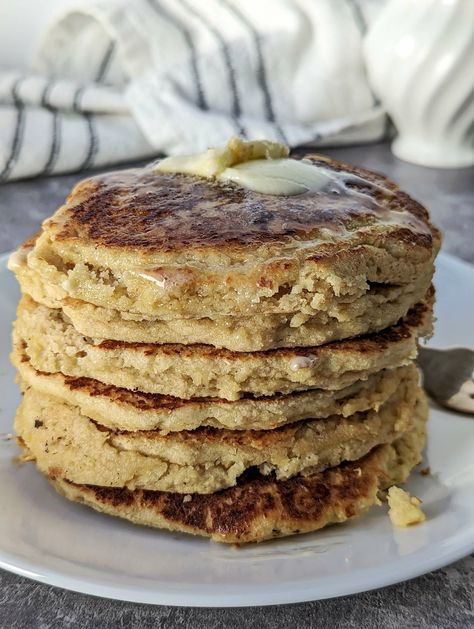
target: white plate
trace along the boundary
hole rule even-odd
[[[245,606],[300,602],[349,594],[388,585],[423,574],[460,558],[474,550],[474,420],[432,408],[426,462],[431,468],[431,477],[414,473],[408,485],[409,490],[423,499],[428,522],[412,529],[393,530],[384,508],[374,508],[366,517],[312,534],[238,549],[212,543],[207,540],[143,528],[97,513],[59,497],[31,464],[19,467],[12,464],[13,444],[0,444],[0,567],[42,582],[94,595],[145,603],[194,606]],[[439,256],[437,277],[438,298],[436,335],[431,344],[441,347],[473,343],[472,315],[474,311],[474,268],[449,256]],[[10,330],[18,295],[17,283],[5,270],[5,255],[0,261],[0,392],[0,432],[10,431],[19,395],[13,383],[14,375],[8,361]]]

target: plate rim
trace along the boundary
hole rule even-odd
[[[246,590],[237,594],[230,593],[222,594],[200,592],[196,595],[191,591],[186,592],[184,601],[179,599],[184,595],[176,591],[161,590],[151,593],[149,589],[101,585],[93,584],[86,579],[60,576],[50,571],[40,573],[30,568],[21,566],[17,559],[16,565],[4,560],[0,555],[0,568],[26,578],[48,585],[83,594],[106,599],[152,605],[163,605],[177,607],[209,607],[214,608],[247,607],[294,604],[341,597],[371,591],[404,582],[434,571],[470,555],[474,550],[474,536],[463,530],[462,536],[467,537],[465,544],[458,546],[456,553],[444,549],[433,558],[430,552],[431,547],[426,548],[421,555],[417,554],[418,563],[411,569],[404,568],[413,558],[412,554],[398,559],[397,570],[384,578],[379,572],[380,568],[374,567],[351,572],[347,575],[334,575],[322,589],[319,583],[316,590],[310,583],[298,591],[302,594],[285,594],[285,584],[273,584],[270,594],[263,583],[257,590],[253,584],[251,594]],[[335,587],[331,581],[339,580],[339,585]],[[212,589],[216,584],[208,584],[207,589]],[[221,600],[216,604],[215,596],[219,596]],[[3,553],[3,557],[8,557],[8,553]],[[357,585],[349,586],[350,581]],[[252,593],[255,598],[251,599]]]
[[[223,593],[216,593],[214,583],[202,584],[198,593],[188,590],[184,595],[181,591],[161,587],[159,591],[127,585],[108,585],[82,577],[76,577],[49,569],[42,569],[32,561],[30,562],[0,549],[0,568],[17,575],[31,579],[44,584],[91,596],[142,604],[188,607],[205,607],[218,608],[263,606],[300,603],[352,595],[385,587],[409,580],[443,567],[474,552],[474,524],[472,529],[463,529],[450,538],[450,544],[438,549],[437,555],[433,556],[431,545],[416,553],[417,562],[413,564],[413,555],[399,557],[394,569],[380,573],[380,567],[374,566],[354,570],[349,573],[329,576],[324,584],[316,583],[310,579],[303,585],[299,584],[298,590],[288,590],[286,583],[273,583],[270,592],[264,581],[256,587],[253,583],[250,590],[239,588],[238,593],[230,590]],[[443,251],[438,255],[438,260],[443,259],[445,264],[456,268],[461,272],[474,274],[474,265]],[[5,268],[10,252],[0,253],[0,267]]]

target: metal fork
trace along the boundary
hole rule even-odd
[[[460,348],[441,350],[420,346],[417,361],[422,370],[425,390],[437,403],[444,407],[465,413],[474,414],[474,351],[466,348]]]

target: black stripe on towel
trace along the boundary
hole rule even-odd
[[[228,9],[245,27],[251,35],[253,40],[255,49],[257,56],[257,79],[264,98],[266,114],[266,118],[274,124],[275,129],[282,140],[287,143],[287,139],[281,127],[277,121],[275,115],[271,96],[268,84],[261,42],[260,34],[256,28],[240,10],[235,5],[231,4],[226,0],[220,0],[220,3]]]
[[[76,91],[73,97],[72,108],[74,112],[81,113],[82,111],[82,107],[81,100],[82,102],[82,97],[85,91],[85,86],[80,86]]]
[[[87,126],[87,132],[89,139],[89,146],[85,158],[78,168],[78,170],[83,170],[92,167],[99,147],[99,140],[94,118],[92,114],[88,113],[83,113],[81,101],[85,90],[85,86],[81,86],[76,91],[73,98],[72,109],[77,113],[81,114]]]
[[[51,112],[51,119],[52,123],[51,134],[51,145],[46,163],[39,175],[43,175],[50,174],[53,170],[59,154],[61,140],[60,115],[58,111],[50,104],[49,97],[53,88],[55,83],[50,82],[46,84],[41,97],[41,106]]]
[[[99,148],[99,140],[94,118],[92,114],[84,114],[84,119],[87,125],[87,130],[89,138],[89,145],[87,153],[84,160],[79,167],[79,170],[84,170],[92,167]]]
[[[361,35],[365,35],[367,28],[367,23],[365,17],[361,8],[357,0],[347,0],[356,23]]]
[[[96,75],[95,82],[99,82],[103,80],[110,65],[111,59],[116,47],[115,42],[110,42],[110,43],[106,50],[99,67]],[[77,88],[74,94],[72,102],[72,110],[77,113],[83,113],[82,100],[86,87],[84,85]]]
[[[87,132],[89,139],[89,144],[87,152],[83,162],[79,165],[78,170],[84,170],[92,167],[99,148],[99,139],[93,115],[89,113],[84,113],[82,107],[82,98],[85,91],[85,86],[81,86],[76,91],[73,98],[72,109],[77,113],[82,113],[87,127]]]
[[[196,17],[212,34],[219,43],[223,60],[227,71],[230,90],[232,97],[232,114],[238,135],[246,136],[246,132],[239,119],[241,112],[241,106],[236,83],[235,69],[233,65],[228,44],[217,28],[213,24],[208,21],[206,16],[200,13],[191,5],[185,0],[180,0],[181,5],[190,13]]]
[[[47,82],[43,90],[42,95],[40,101],[41,106],[44,108],[51,110],[52,108],[51,104],[49,102],[49,96],[55,84],[55,83],[51,82]]]
[[[105,52],[104,56],[98,69],[97,76],[96,74],[95,82],[103,82],[110,65],[113,54],[115,50],[115,42],[111,41]]]
[[[209,107],[205,97],[197,61],[197,53],[195,45],[190,32],[184,24],[182,24],[178,18],[164,8],[161,3],[156,0],[148,0],[149,4],[152,8],[159,16],[164,18],[175,26],[181,33],[190,53],[190,59],[191,71],[194,81],[198,104],[199,107],[204,110],[208,110]]]
[[[52,130],[51,145],[48,158],[46,163],[41,174],[42,175],[50,174],[53,170],[58,158],[59,154],[60,147],[61,141],[61,122],[60,115],[58,111],[52,111]]]
[[[24,105],[21,102],[19,96],[19,87],[24,77],[19,77],[13,84],[11,90],[12,98],[17,111],[15,126],[10,153],[2,171],[0,173],[0,182],[8,179],[9,175],[15,164],[21,151],[24,132],[26,113]]]

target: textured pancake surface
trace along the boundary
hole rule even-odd
[[[432,278],[432,268],[412,283],[401,285],[372,284],[367,292],[361,296],[349,296],[326,300],[321,294],[317,313],[306,314],[302,312],[255,314],[247,316],[210,316],[198,318],[185,318],[163,319],[99,306],[80,300],[67,297],[63,299],[51,298],[48,286],[39,274],[27,266],[26,257],[21,257],[15,271],[23,292],[41,304],[54,308],[61,308],[78,332],[92,337],[131,342],[195,344],[201,343],[230,349],[234,351],[257,351],[282,347],[315,346],[332,341],[381,330],[397,322],[411,307],[425,296]]]
[[[378,290],[378,284],[400,287],[414,295],[406,310],[424,296],[419,278],[428,284],[439,243],[439,233],[430,223],[426,210],[382,176],[318,156],[309,156],[316,163],[333,170],[344,183],[342,192],[326,191],[289,197],[276,197],[205,179],[154,172],[149,169],[131,170],[101,175],[82,182],[73,190],[64,206],[47,222],[32,251],[22,251],[35,282],[55,305],[68,297],[107,308],[166,319],[226,316],[248,316],[259,313],[299,313],[314,316],[353,301],[359,311],[370,311],[370,300],[365,307],[358,300]],[[19,256],[11,264],[12,271],[20,268]]]
[[[117,341],[94,340],[79,334],[67,320],[61,310],[47,308],[26,297],[21,300],[14,332],[15,345],[22,347],[35,370],[47,372],[60,372],[68,376],[93,378],[107,384],[133,390],[170,395],[184,399],[195,397],[216,397],[235,400],[248,393],[259,397],[314,388],[341,389],[382,369],[405,365],[416,356],[417,337],[431,333],[431,304],[434,296],[431,292],[427,304],[418,304],[401,322],[379,333],[311,348],[281,349],[250,353],[234,352],[205,345],[179,345],[129,344]]]
[[[377,447],[364,457],[352,463],[346,463],[334,468],[308,476],[299,476],[280,482],[271,476],[253,475],[242,477],[236,486],[210,495],[176,493],[103,487],[75,484],[58,476],[50,475],[50,480],[57,491],[69,499],[89,506],[100,512],[124,518],[138,524],[209,537],[218,542],[234,543],[257,542],[269,539],[308,532],[361,515],[379,501],[378,494],[391,485],[403,483],[414,466],[420,462],[425,440],[425,426],[427,414],[426,400],[421,397],[415,410],[415,427],[393,443]]]
[[[420,392],[416,375],[411,381],[406,380],[378,411],[368,411],[347,417],[335,416],[317,420],[305,420],[271,430],[255,431],[233,431],[207,428],[163,434],[156,431],[114,432],[82,415],[77,408],[31,389],[26,390],[15,421],[15,429],[42,472],[66,478],[74,483],[168,491],[183,493],[211,493],[236,484],[238,478],[249,468],[256,467],[264,474],[275,473],[277,480],[286,479],[300,473],[309,474],[337,465],[344,461],[358,459],[377,445],[391,442],[413,426],[413,414]]]
[[[78,407],[82,414],[111,429],[129,431],[158,429],[163,433],[171,431],[192,430],[201,426],[239,430],[271,429],[292,422],[310,418],[319,418],[335,415],[346,417],[360,411],[377,410],[396,390],[404,382],[418,377],[416,367],[412,365],[381,371],[364,380],[337,391],[314,389],[297,393],[256,398],[248,395],[234,402],[217,398],[198,398],[184,400],[174,397],[129,390],[108,385],[89,378],[76,378],[58,373],[48,373],[34,370],[27,356],[19,349],[12,354],[13,362],[24,384],[42,393],[54,396],[67,403]]]

